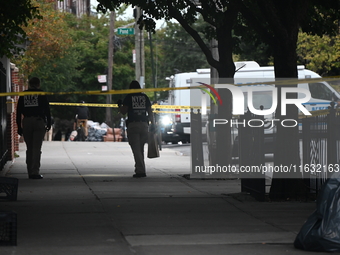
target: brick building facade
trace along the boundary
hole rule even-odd
[[[8,161],[13,161],[15,158],[15,152],[19,150],[19,144],[20,138],[17,133],[16,116],[16,111],[17,103],[19,98],[18,96],[14,96],[9,99],[11,100],[7,99],[7,136],[8,152],[7,157]],[[25,81],[19,73],[19,69],[13,64],[11,64],[11,92],[20,92],[26,89]],[[22,143],[22,138],[21,141]]]
[[[64,12],[69,12],[77,16],[77,17],[81,17],[83,15],[90,15],[91,13],[91,11],[90,0],[65,0],[63,1],[56,1],[56,8],[59,10],[66,11]]]

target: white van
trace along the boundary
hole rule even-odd
[[[309,112],[311,111],[327,109],[332,101],[338,102],[340,99],[339,93],[326,82],[314,82],[310,83],[299,83],[297,88],[302,88],[310,91],[311,95],[309,102],[303,104]],[[273,66],[260,67],[256,62],[250,60],[250,62],[244,62],[245,66],[235,73],[234,79],[236,84],[240,85],[240,88],[245,92],[247,87],[247,83],[264,82],[269,82],[275,80],[274,70]],[[298,79],[322,78],[321,76],[314,72],[307,69],[302,65],[297,66],[298,72]],[[259,98],[257,101],[255,96],[254,99],[254,107],[259,110],[259,105],[255,104],[266,103],[269,108],[271,105],[271,101],[263,101],[263,97]],[[261,94],[265,93],[267,85],[253,85],[257,86],[262,93]],[[247,68],[247,63],[248,63],[252,66]],[[271,98],[270,93],[267,98]],[[266,110],[266,105],[263,105]],[[241,86],[244,84],[246,86]]]
[[[274,68],[273,66],[260,67],[255,61],[244,61],[242,62],[235,62],[236,70],[234,81],[245,93],[249,83],[275,81]],[[306,103],[304,105],[308,111],[327,109],[331,101],[340,101],[340,94],[332,88],[327,82],[314,82],[312,83],[302,83],[298,84],[298,88],[303,88],[309,90],[311,93],[311,99]],[[210,85],[210,69],[197,69],[196,72],[182,73],[176,74],[170,78],[170,87],[182,87],[197,86],[202,82]],[[174,90],[169,93],[169,105],[192,106],[201,106],[202,91],[198,90]],[[189,114],[172,114],[172,118],[175,124],[175,132],[183,141],[190,141],[190,135],[191,131],[190,126],[190,110],[187,110]],[[261,88],[259,92],[253,94],[253,99],[254,107],[259,110],[261,105],[266,109],[270,108],[272,104],[272,95],[268,88],[269,85],[263,85],[252,85]],[[299,79],[318,78],[322,77],[312,71],[308,70],[302,65],[297,66]],[[210,107],[210,100],[207,100],[207,107]],[[205,133],[204,128],[201,132]],[[244,109],[247,109],[246,104]],[[208,95],[205,96],[209,99]]]
[[[196,72],[179,73],[166,79],[170,80],[169,87],[179,88],[184,87],[196,86],[201,85],[197,82],[202,82],[210,85],[210,69],[197,69]],[[202,92],[199,90],[192,90],[186,89],[184,90],[175,90],[169,91],[169,95],[168,102],[169,105],[186,106],[196,106],[201,107],[201,98]],[[183,113],[171,114],[171,119],[175,124],[174,128],[174,132],[178,135],[180,141],[185,142],[190,142],[190,135],[191,131],[190,126],[191,119],[190,118],[190,109],[175,109],[175,111],[182,112],[188,112],[187,114]],[[211,101],[207,100],[208,107]]]

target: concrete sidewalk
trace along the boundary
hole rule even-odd
[[[25,162],[25,144],[20,144],[19,158],[12,164],[7,166],[0,175],[19,178],[18,201],[0,201],[0,211],[16,211],[18,220],[17,246],[0,246],[0,254],[34,255],[47,254],[69,255],[86,254],[115,254],[119,255],[140,254],[156,255],[209,254],[306,254],[306,252],[295,249],[292,244],[303,223],[315,208],[315,203],[284,202],[280,203],[257,202],[250,198],[238,200],[234,194],[240,192],[240,181],[236,179],[232,180],[187,180],[181,176],[190,173],[190,157],[177,152],[173,149],[162,149],[160,159],[146,159],[148,177],[139,179],[132,178],[134,164],[130,148],[127,143],[82,142],[44,142],[43,148],[41,174],[45,177],[41,180],[31,180],[27,178]],[[321,254],[311,252],[307,254]]]

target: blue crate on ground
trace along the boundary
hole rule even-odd
[[[15,212],[1,212],[0,210],[0,246],[16,246],[17,244],[17,216]]]
[[[18,179],[17,178],[7,177],[0,177],[0,199],[5,199],[14,201],[17,200],[18,183]]]

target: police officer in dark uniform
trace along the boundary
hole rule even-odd
[[[36,95],[33,94],[21,96],[19,99],[17,107],[17,114],[16,119],[19,135],[24,137],[27,149],[26,152],[26,161],[28,174],[30,179],[42,179],[43,177],[40,173],[40,169],[41,149],[43,140],[45,133],[51,129],[51,117],[49,103],[46,95]],[[40,78],[34,77],[29,80],[29,89],[24,92],[41,92],[40,85]]]
[[[127,124],[127,133],[128,141],[133,153],[135,162],[135,175],[134,173],[133,178],[146,177],[146,172],[144,158],[144,146],[148,139],[148,128],[149,120],[154,126],[154,120],[152,111],[151,107],[151,103],[147,95],[143,93],[131,93],[126,96],[122,103],[118,102],[119,107],[120,105],[120,113],[128,115]],[[141,89],[139,82],[134,80],[130,84],[129,89]]]
[[[84,122],[84,128],[86,138],[88,135],[88,129],[87,124],[90,112],[89,111],[88,107],[84,105],[80,105],[82,106],[78,106],[76,110],[76,125],[77,125],[75,129],[80,126],[80,123]],[[82,104],[85,104],[85,101],[81,101]]]

